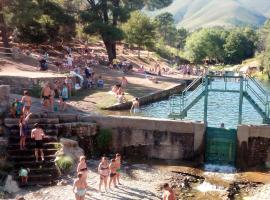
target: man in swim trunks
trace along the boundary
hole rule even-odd
[[[117,168],[115,159],[112,159],[110,164],[109,166],[110,174],[109,187],[111,190],[111,183],[112,181],[115,187],[116,188],[117,188],[116,183],[116,172]]]
[[[87,187],[88,187],[86,182],[83,177],[83,173],[81,172],[79,172],[77,176],[78,178],[74,181],[73,190],[73,191],[75,195],[76,200],[83,200],[85,199],[86,191]]]
[[[176,200],[176,198],[173,190],[170,188],[168,183],[165,183],[163,186],[163,191],[164,189],[163,194],[163,200]]]
[[[118,152],[116,155],[115,161],[117,169],[116,170],[116,182],[119,184],[117,185],[121,185],[120,182],[120,176],[121,162],[121,156]]]
[[[47,109],[51,106],[49,106],[50,104],[50,100],[51,90],[48,82],[42,89],[41,94],[42,99],[43,97],[43,104],[46,109]]]
[[[131,114],[132,112],[135,113],[139,112],[140,102],[139,104],[139,100],[140,99],[136,98],[132,101],[132,106],[130,110]]]
[[[38,156],[39,150],[41,155],[41,160],[44,161],[43,144],[43,139],[45,136],[45,132],[44,134],[43,128],[42,130],[37,122],[34,126],[34,128],[31,132],[31,138],[34,139],[35,143],[35,152],[36,162],[38,162]]]

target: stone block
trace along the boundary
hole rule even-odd
[[[64,123],[77,122],[77,118],[78,118],[76,114],[60,114],[59,117],[59,121],[60,123]]]

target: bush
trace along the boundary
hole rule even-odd
[[[112,140],[112,134],[110,129],[100,129],[99,133],[97,137],[97,144],[98,148],[102,150],[106,150],[110,144]]]
[[[65,173],[70,171],[72,168],[74,164],[74,163],[73,159],[69,156],[63,156],[59,158],[58,159],[56,162],[57,165],[61,171],[61,172]]]
[[[39,98],[42,90],[42,88],[40,84],[35,84],[30,90],[29,88],[29,92],[30,96],[34,97]]]
[[[0,171],[8,173],[12,171],[14,169],[14,165],[12,163],[5,161],[0,161]]]

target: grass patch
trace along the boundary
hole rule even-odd
[[[61,171],[61,172],[65,173],[69,172],[72,168],[74,164],[74,163],[73,159],[69,156],[63,156],[59,158],[58,159],[56,162],[57,165]]]

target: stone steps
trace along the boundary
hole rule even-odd
[[[48,129],[44,130],[46,136],[57,136],[58,134],[58,129],[55,129],[51,128],[53,129]],[[19,137],[20,132],[18,128],[15,129],[11,128],[13,129],[9,129],[10,135],[10,137],[13,137],[18,136]],[[30,130],[31,132],[31,127]]]
[[[18,135],[14,135],[9,137],[9,142],[10,144],[19,143],[20,139],[20,136]],[[57,137],[55,136],[51,136],[49,137],[45,137],[43,140],[44,143],[55,142],[57,142]],[[26,143],[34,143],[34,141],[30,136],[29,134],[26,138]]]
[[[20,154],[22,155],[9,155],[7,160],[12,161],[13,163],[25,161],[34,161],[36,160],[34,154],[32,155],[26,155]],[[44,155],[44,160],[47,161],[53,161],[55,159],[55,155]],[[40,156],[39,159],[40,161]]]
[[[42,162],[28,161],[23,161],[19,162],[16,162],[14,163],[14,167],[18,169],[15,169],[15,172],[19,170],[21,166],[22,167],[23,166],[27,168],[32,168],[33,170],[33,168],[37,169],[42,168],[51,168],[55,167],[55,162],[53,161],[47,161],[40,163]]]
[[[7,151],[10,156],[14,156],[20,154],[21,154],[29,156],[34,155],[34,149],[27,149],[23,150],[9,150]],[[45,155],[54,155],[57,151],[57,149],[45,149],[43,150],[44,154]]]
[[[39,156],[39,162],[34,161],[36,160],[34,153],[35,145],[34,140],[30,138],[30,133],[26,138],[26,150],[19,150],[19,142],[20,138],[19,129],[19,119],[11,118],[7,118],[4,120],[4,124],[9,130],[9,134],[7,152],[7,160],[13,163],[15,168],[12,173],[18,182],[20,182],[18,175],[18,173],[21,167],[30,168],[30,171],[28,175],[28,184],[25,186],[47,185],[51,185],[54,181],[59,175],[59,172],[56,166],[54,161],[56,157],[55,154],[59,146],[59,143],[57,143],[58,129],[56,125],[60,124],[59,123],[59,119],[54,117],[49,118],[44,115],[44,116],[39,115],[39,116],[32,115],[28,123],[30,131],[32,129],[35,123],[39,123],[41,128],[43,128],[46,136],[43,141],[44,162],[41,162]]]
[[[36,123],[40,123],[40,125],[45,127],[47,126],[51,126],[57,124],[59,124],[59,119],[57,118],[30,118],[29,121],[29,127],[34,127],[32,126]],[[9,128],[16,127],[18,127],[19,121],[19,119],[17,118],[5,118],[4,123],[5,126]]]
[[[53,178],[53,175],[49,174],[33,175],[32,176],[30,172],[29,174],[28,178],[28,182],[51,182]],[[20,180],[20,179],[17,175],[14,179],[19,182]]]
[[[30,169],[30,173],[28,174],[33,175],[38,175],[45,174],[58,175],[58,173],[59,173],[57,169],[53,167],[48,167],[50,168],[27,168]],[[15,174],[17,174],[19,173],[19,170],[16,170],[15,172],[14,170]]]
[[[43,144],[44,149],[52,149],[56,148],[57,144],[58,143],[53,142],[49,142],[51,143],[47,143]],[[7,150],[18,150],[20,147],[19,143],[10,143],[7,148]],[[29,149],[34,149],[35,147],[35,143],[33,142],[29,142],[31,143],[26,143],[26,148]]]

